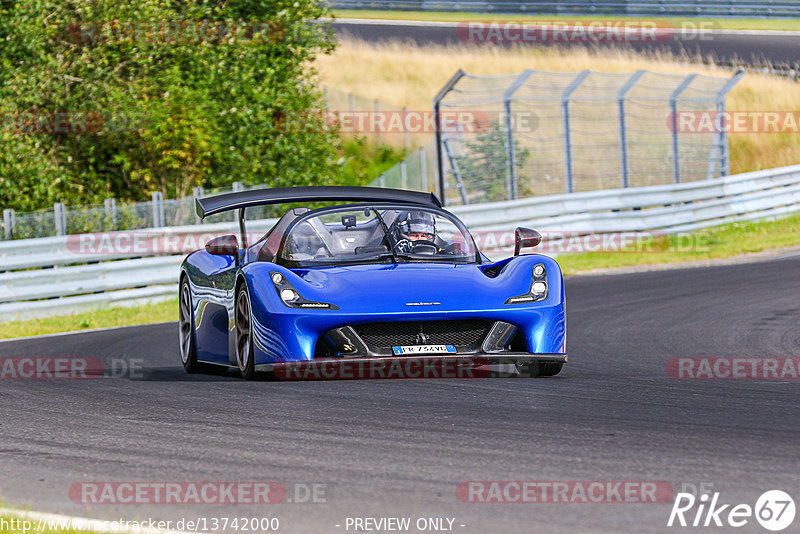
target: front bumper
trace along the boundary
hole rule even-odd
[[[256,371],[272,373],[276,378],[284,380],[385,379],[434,379],[453,378],[457,379],[503,377],[530,376],[530,366],[541,363],[563,363],[567,361],[567,354],[540,354],[503,352],[503,354],[482,354],[368,357],[360,358],[320,358],[308,361],[293,361],[256,365]]]

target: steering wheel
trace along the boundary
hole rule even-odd
[[[435,242],[428,240],[416,240],[411,243],[412,245],[412,252],[420,254],[435,254],[439,251],[439,247]],[[417,251],[417,247],[423,247],[423,250],[426,250],[425,252]],[[429,253],[426,249],[430,250]]]
[[[416,240],[414,241],[404,238],[395,243],[394,249],[402,253],[436,254],[439,250],[438,246],[435,242],[428,240]],[[429,252],[424,252],[415,250],[421,245],[427,248],[430,247]]]

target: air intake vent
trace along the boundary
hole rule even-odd
[[[493,322],[482,320],[447,320],[443,321],[386,322],[357,325],[353,327],[357,334],[370,348],[375,349],[397,346],[418,344],[417,336],[421,333],[425,334],[427,344],[437,344],[453,345],[457,347],[470,348],[479,347],[491,328]]]
[[[485,269],[482,269],[482,271],[487,277],[492,278],[497,277],[505,266],[505,264],[500,265],[495,265]]]

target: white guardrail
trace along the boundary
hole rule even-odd
[[[690,183],[576,193],[448,208],[466,223],[484,250],[506,252],[513,243],[513,229],[517,226],[527,226],[541,231],[547,239],[625,232],[653,231],[661,233],[685,232],[729,222],[776,217],[800,211],[800,165]],[[185,254],[201,247],[213,236],[239,232],[236,223],[214,224],[78,235],[0,242],[0,302],[0,321],[76,312],[111,304],[130,305],[176,296],[178,268]],[[275,221],[248,222],[248,234],[263,234]]]

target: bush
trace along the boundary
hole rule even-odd
[[[287,113],[302,113],[322,107],[313,64],[316,55],[333,50],[332,34],[325,25],[308,23],[328,14],[326,4],[315,0],[232,0],[225,2],[172,2],[165,0],[141,0],[129,3],[116,0],[19,0],[0,4],[0,93],[3,103],[3,150],[0,154],[0,206],[24,210],[50,207],[55,200],[71,204],[98,203],[109,196],[122,200],[147,200],[153,190],[174,198],[190,194],[193,186],[226,187],[234,181],[275,186],[308,185],[339,182],[339,137],[330,130],[300,133],[281,131],[273,117]],[[138,30],[130,21],[158,21],[150,32]],[[70,126],[59,132],[54,114],[69,118]],[[204,25],[198,21],[233,21],[235,25]],[[190,30],[211,29],[194,41]]]

